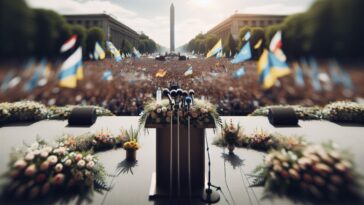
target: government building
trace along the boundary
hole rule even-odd
[[[98,27],[102,29],[106,35],[106,38],[109,40],[118,48],[122,47],[122,40],[124,39],[129,41],[132,45],[137,45],[138,41],[139,34],[135,31],[129,27],[125,25],[109,15],[105,14],[78,14],[76,15],[64,15],[67,22],[71,24],[78,24],[83,26],[87,28],[94,27]]]
[[[226,39],[230,33],[231,33],[234,39],[237,40],[239,35],[239,29],[245,26],[256,27],[264,27],[272,25],[281,23],[287,16],[283,15],[271,15],[249,14],[234,14],[228,18],[217,25],[207,32],[207,34],[214,34],[219,38]]]

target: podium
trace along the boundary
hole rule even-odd
[[[173,153],[172,162],[172,189],[170,193],[170,177],[171,127],[169,124],[152,124],[146,123],[145,128],[156,128],[156,169],[152,176],[149,198],[150,199],[157,197],[170,197],[171,192],[173,197],[178,197],[178,193],[180,193],[179,197],[189,197],[188,146],[188,126],[184,124],[180,124],[179,131],[179,165],[180,187],[180,192],[178,192],[178,142],[177,131],[178,127],[176,123],[172,125],[172,155]],[[190,125],[190,151],[191,157],[190,156],[191,179],[191,197],[200,197],[205,186],[205,128],[214,128],[214,124],[196,125]]]

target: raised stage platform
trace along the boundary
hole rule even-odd
[[[139,139],[142,148],[137,153],[137,163],[133,166],[128,165],[123,161],[125,157],[125,151],[121,149],[113,150],[97,154],[109,174],[114,176],[108,177],[108,183],[112,185],[112,189],[104,195],[95,193],[90,201],[84,200],[80,204],[126,204],[130,205],[157,204],[171,204],[167,201],[155,200],[150,201],[148,198],[152,173],[155,171],[156,133],[155,129],[150,129],[148,133],[142,133]],[[277,197],[271,198],[263,198],[263,187],[252,188],[248,187],[247,175],[263,160],[264,153],[240,148],[235,149],[236,157],[229,157],[224,149],[211,145],[212,175],[212,183],[222,187],[221,198],[218,204],[301,204],[290,199]],[[240,123],[247,133],[251,133],[256,129],[262,129],[272,132],[277,132],[288,135],[304,136],[310,142],[320,143],[331,140],[345,149],[349,149],[354,154],[357,170],[364,176],[364,126],[356,125],[340,124],[324,121],[299,121],[299,127],[277,128],[270,125],[267,118],[263,117],[222,117],[223,121],[232,119],[234,123]],[[99,117],[94,125],[88,128],[82,127],[67,127],[67,121],[42,121],[33,123],[15,124],[0,127],[0,175],[6,171],[11,149],[20,146],[24,143],[30,144],[39,137],[52,142],[63,134],[82,134],[88,132],[94,132],[103,128],[108,128],[115,134],[119,133],[119,128],[138,127],[138,117]],[[211,144],[215,135],[212,129],[207,129],[208,142]],[[68,204],[78,204],[78,198],[69,200]],[[198,199],[192,204],[203,204]],[[49,201],[43,204],[51,204],[55,202]],[[179,204],[188,204],[187,201]],[[0,202],[0,204],[9,204],[4,202]]]

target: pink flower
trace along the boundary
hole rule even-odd
[[[83,176],[83,173],[79,171],[77,172],[76,172],[74,177],[76,181],[82,180]]]
[[[80,168],[84,167],[86,163],[84,160],[80,160],[79,162],[78,160],[77,166]]]
[[[59,185],[63,183],[64,182],[64,178],[65,178],[64,174],[60,173],[59,173],[53,177],[52,182],[53,183],[57,185]]]
[[[46,178],[46,175],[44,174],[38,174],[36,178],[36,182],[39,183],[43,182]]]
[[[19,171],[17,170],[12,170],[9,174],[12,178],[16,178],[19,174]]]
[[[14,163],[14,167],[18,169],[22,169],[26,167],[27,164],[26,161],[22,160],[18,160]]]
[[[35,164],[31,164],[33,165],[28,166],[25,171],[25,175],[28,176],[33,176],[36,172],[37,171],[36,168]]]
[[[48,170],[49,166],[49,162],[47,161],[45,161],[41,164],[40,169],[41,171],[45,171]]]
[[[82,154],[77,154],[75,157],[76,161],[78,161],[82,159],[83,158]]]
[[[48,157],[49,153],[45,150],[44,150],[42,151],[41,151],[40,155],[43,159],[44,158]]]
[[[47,193],[49,192],[50,188],[51,187],[49,182],[46,182],[42,187],[42,191],[41,189],[42,195],[48,194]]]
[[[63,165],[61,163],[57,163],[59,164],[56,164],[55,168],[54,168],[56,172],[61,172],[63,168]]]
[[[30,191],[29,196],[32,200],[33,199],[37,197],[39,193],[40,190],[39,187],[33,187]]]

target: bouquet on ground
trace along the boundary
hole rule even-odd
[[[229,124],[226,121],[224,124],[219,135],[219,142],[215,142],[218,144],[222,146],[227,146],[229,150],[230,153],[232,153],[236,145],[237,146],[238,146],[240,141],[244,138],[244,134],[243,129],[239,124],[236,126],[232,123],[232,119]]]
[[[90,151],[92,150],[96,152],[98,151],[102,151],[112,149],[117,147],[123,144],[124,141],[126,141],[123,134],[116,136],[113,135],[110,130],[106,129],[102,129],[93,134],[89,134],[89,133],[81,135],[77,137],[76,137],[72,135],[66,135],[60,139],[58,141],[60,145],[60,146],[64,146],[74,151]]]
[[[140,147],[139,142],[138,144],[139,129],[133,129],[133,127],[132,126],[129,130],[125,130],[123,131],[124,135],[125,136],[127,140],[126,141],[123,145],[123,148],[126,150],[138,150]]]
[[[354,165],[352,161],[352,157],[346,152],[340,151],[332,144],[326,144],[322,145],[311,145],[302,149],[288,150],[284,149],[271,151],[265,158],[264,164],[256,168],[257,177],[255,183],[265,185],[266,191],[276,193],[300,196],[308,196],[317,199],[325,199],[334,200],[340,198],[352,198],[358,195],[359,185],[356,180],[357,174],[354,169]]]
[[[25,150],[17,151],[13,153],[9,166],[9,170],[6,174],[6,178],[7,182],[3,191],[4,196],[17,199],[33,199],[47,196],[48,194],[71,193],[75,193],[85,191],[100,191],[107,189],[105,183],[105,178],[106,174],[104,168],[94,156],[87,152],[82,152],[70,151],[68,147],[62,146],[54,147],[50,146],[43,141],[39,141],[30,146]]]

